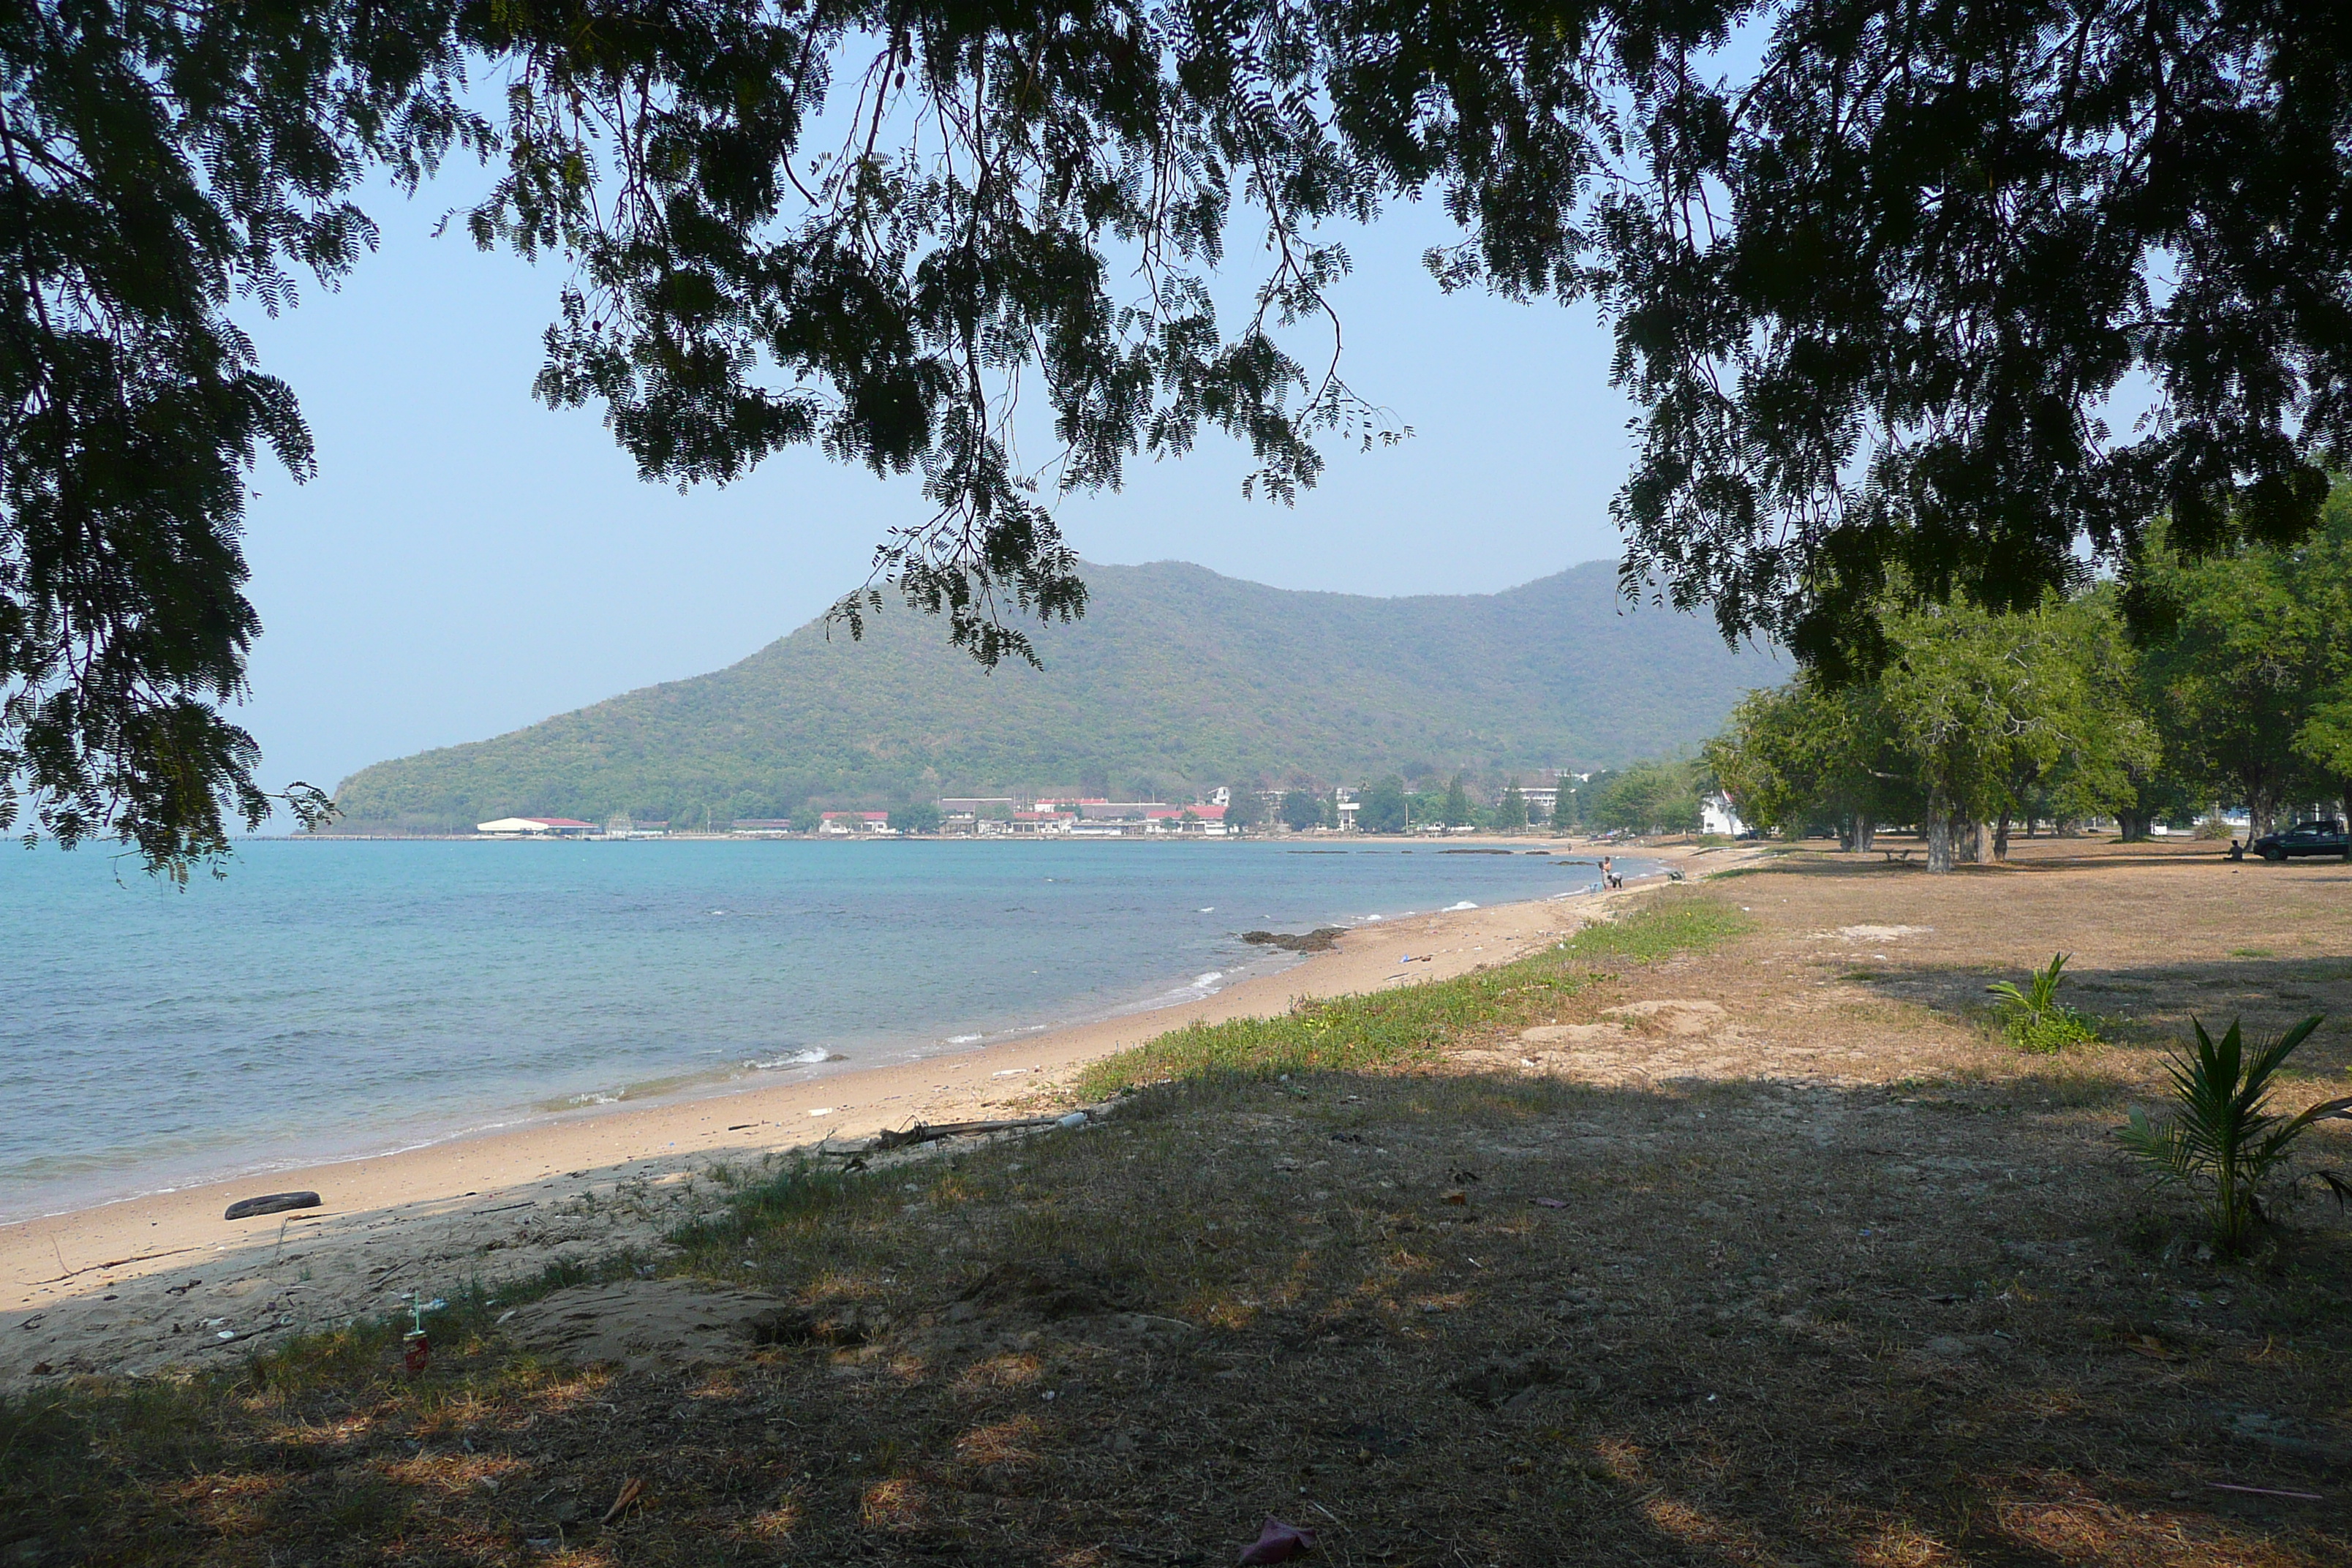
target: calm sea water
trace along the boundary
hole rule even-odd
[[[0,1215],[22,1215],[218,1175],[393,1147],[542,1115],[952,1051],[1040,1028],[1193,996],[1286,962],[1236,940],[1244,929],[1288,929],[1575,892],[1591,885],[1593,869],[1537,855],[1444,854],[1429,846],[1304,852],[1281,844],[659,842],[562,844],[260,842],[240,848],[226,878],[175,889],[92,850],[0,853],[0,927],[10,934],[0,1014]]]

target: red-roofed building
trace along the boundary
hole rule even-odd
[[[897,831],[888,826],[887,813],[876,811],[834,811],[823,813],[818,831],[820,835],[835,836],[868,835],[880,836],[894,836]]]

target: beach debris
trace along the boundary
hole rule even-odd
[[[421,1289],[406,1292],[412,1317],[412,1327],[403,1334],[403,1365],[411,1375],[420,1374],[427,1369],[430,1354],[430,1342],[424,1321],[425,1313],[446,1310],[446,1299],[436,1298],[429,1301],[423,1300]]]
[[[642,1507],[646,1493],[646,1485],[642,1479],[631,1477],[625,1481],[612,1505],[602,1517],[599,1523],[609,1527],[633,1508]]]
[[[225,1212],[224,1220],[232,1221],[298,1209],[320,1206],[322,1201],[320,1193],[307,1191],[269,1194],[237,1201],[230,1205]]]
[[[1444,1193],[1443,1202],[1452,1205],[1466,1205],[1468,1199],[1467,1192],[1460,1189],[1454,1189]]]
[[[1283,1563],[1315,1549],[1316,1532],[1268,1516],[1257,1540],[1242,1550],[1237,1562],[1242,1564],[1267,1564]]]
[[[1064,1115],[1056,1120],[1055,1125],[1065,1130],[1074,1130],[1085,1127],[1088,1121],[1087,1113],[1083,1110],[1076,1110]]]
[[[1552,1209],[1565,1209],[1570,1206],[1567,1201],[1553,1197],[1538,1196],[1530,1200],[1536,1205]]]
[[[877,1135],[875,1148],[884,1151],[955,1137],[978,1135],[1070,1124],[1067,1117],[1038,1117],[1025,1119],[972,1121],[935,1124],[919,1123],[904,1131],[886,1130]],[[1070,1113],[1084,1119],[1085,1111]]]
[[[2326,1501],[2326,1495],[2301,1491],[2263,1488],[2209,1481],[2204,1485],[2211,1489],[2252,1495],[2274,1497],[2310,1501]]]

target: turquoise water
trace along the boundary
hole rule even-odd
[[[1239,942],[1236,934],[1556,895],[1589,888],[1594,871],[1540,855],[1444,854],[1432,845],[1306,852],[1277,843],[842,843],[709,841],[551,844],[257,841],[239,849],[226,878],[174,889],[99,851],[0,853],[0,916],[12,952],[0,989],[0,1216],[41,1212],[216,1175],[392,1147],[534,1117],[952,1051],[1044,1027],[1195,996],[1286,961]]]

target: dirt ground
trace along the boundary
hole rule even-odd
[[[761,1190],[679,1242],[679,1258],[729,1295],[625,1273],[474,1317],[413,1384],[381,1335],[254,1370],[232,1387],[93,1384],[22,1411],[3,1443],[40,1445],[55,1463],[0,1510],[16,1562],[1178,1564],[1230,1562],[1270,1515],[1318,1531],[1316,1560],[1345,1564],[2326,1565],[2352,1563],[2352,1222],[2320,1199],[2296,1205],[2252,1261],[2211,1260],[2179,1200],[2150,1193],[2112,1137],[2132,1103],[2155,1104],[2166,1048],[2195,1016],[2264,1030],[2326,1013],[2280,1098],[2294,1106],[2345,1092],[2352,1040],[2352,866],[2228,866],[2209,848],[2022,841],[2011,864],[1937,877],[1880,858],[1802,851],[1667,897],[1722,900],[1753,928],[1713,951],[1604,968],[1543,1008],[1452,1045],[1440,1068],[1148,1089],[1098,1127]],[[2069,999],[2099,1018],[2105,1044],[2023,1057],[1990,1027],[1983,987],[2071,952]],[[2352,1168],[2352,1124],[2325,1123],[2308,1140],[2317,1162]]]

